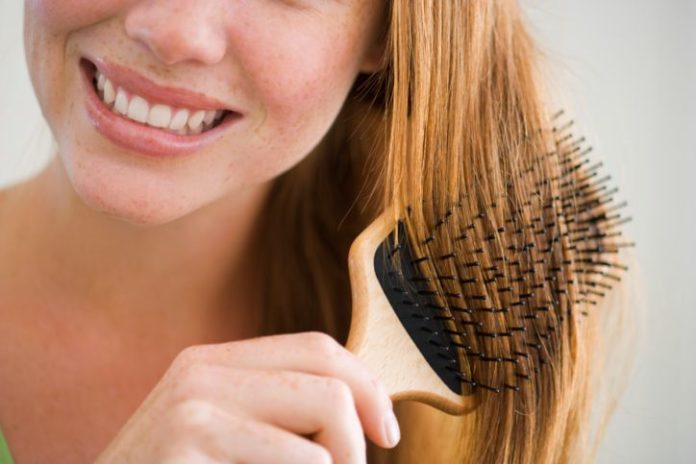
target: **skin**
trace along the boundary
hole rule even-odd
[[[136,412],[100,462],[121,462],[126,451],[143,463],[164,458],[170,451],[166,432],[149,434],[149,441],[132,441],[154,421],[184,437],[180,416],[161,416],[177,405],[203,411],[197,439],[185,441],[195,462],[210,462],[210,429],[248,443],[288,431],[300,434],[286,437],[267,458],[273,462],[293,448],[299,463],[311,453],[321,463],[331,454],[337,462],[362,462],[362,430],[381,446],[388,446],[382,423],[392,405],[375,376],[347,351],[316,334],[296,334],[292,337],[262,337],[264,352],[252,348],[258,304],[253,255],[248,244],[264,200],[275,177],[297,164],[313,150],[333,123],[358,73],[378,71],[383,45],[377,38],[384,23],[384,3],[371,0],[101,0],[26,0],[25,5],[25,43],[28,68],[36,96],[58,145],[56,156],[40,174],[3,192],[0,199],[0,288],[4,335],[26,358],[22,361],[6,349],[0,353],[0,364],[17,373],[29,356],[45,378],[64,381],[66,368],[75,373],[75,383],[88,378],[111,386],[118,377],[123,402],[79,392],[60,398],[53,442],[73,438],[59,424],[66,420],[86,422],[95,404],[107,404],[112,420],[91,419],[89,431],[96,437],[78,452],[62,454],[64,462],[92,462],[146,395],[148,399]],[[240,110],[245,117],[214,144],[179,161],[150,159],[110,143],[89,124],[83,102],[86,90],[80,78],[77,61],[86,52],[126,65],[158,83],[197,90]],[[49,439],[42,454],[30,435],[19,430],[6,434],[19,462],[39,462],[49,454]],[[49,393],[30,389],[32,371],[18,375],[0,391],[0,398],[37,399]],[[292,401],[300,401],[311,419],[299,424],[283,420]],[[6,407],[0,421],[31,424],[25,409]],[[310,405],[328,395],[343,413],[334,416]],[[316,349],[328,353],[337,363],[318,367]],[[212,347],[204,357],[189,356],[191,345]],[[40,348],[38,340],[56,340],[50,354]],[[36,428],[49,428],[50,418],[35,416]],[[196,378],[189,373],[201,366],[220,365],[226,368],[201,370]],[[228,402],[238,383],[238,403]],[[61,457],[51,453],[51,462],[61,462]]]

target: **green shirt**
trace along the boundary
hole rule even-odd
[[[2,433],[2,431],[0,428],[0,464],[15,464],[9,450],[9,448]]]

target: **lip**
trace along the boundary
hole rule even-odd
[[[159,85],[129,68],[106,60],[100,57],[87,56],[83,58],[90,62],[117,86],[121,86],[153,103],[160,103],[171,106],[184,107],[195,110],[226,110],[241,113],[220,100],[211,97],[188,89]]]
[[[230,126],[237,123],[242,117],[241,113],[229,109],[217,100],[186,90],[161,87],[136,75],[117,65],[113,75],[109,69],[103,72],[110,78],[114,75],[114,82],[119,84],[154,103],[176,104],[193,109],[225,109],[229,111],[217,126],[200,134],[181,135],[138,123],[115,113],[102,102],[93,85],[93,80],[97,65],[89,60],[81,58],[79,66],[86,93],[86,106],[88,118],[97,131],[112,142],[131,151],[152,157],[179,157],[197,152],[219,139]]]

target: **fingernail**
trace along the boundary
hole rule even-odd
[[[396,418],[392,410],[389,410],[385,418],[384,423],[385,436],[390,447],[395,446],[399,442],[400,438],[400,429]]]

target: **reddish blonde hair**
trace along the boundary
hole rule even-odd
[[[475,200],[492,201],[512,179],[514,195],[524,199],[534,186],[533,179],[517,176],[537,153],[545,153],[551,140],[544,136],[529,138],[529,134],[549,125],[549,115],[543,104],[537,71],[540,55],[526,28],[517,3],[512,0],[392,0],[389,4],[384,71],[370,76],[360,76],[341,114],[317,148],[301,163],[276,180],[258,237],[264,254],[263,334],[317,330],[325,331],[345,343],[351,314],[347,252],[356,235],[389,204],[399,213],[407,205],[420,205],[408,219],[409,231],[424,231],[448,204],[458,200],[460,192],[476,192]],[[539,383],[517,394],[480,394],[478,407],[468,416],[452,417],[421,404],[405,402],[395,404],[402,429],[402,442],[392,451],[369,446],[370,462],[391,463],[421,462],[536,463],[578,462],[591,459],[588,422],[597,371],[592,361],[602,312],[596,310],[583,321],[572,319],[573,330],[559,332],[558,347],[550,361],[555,367]],[[550,175],[556,168],[550,163],[539,166],[539,176]]]

